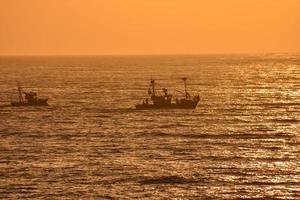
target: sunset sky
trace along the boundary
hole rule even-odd
[[[0,55],[68,55],[107,54],[190,54],[213,53],[259,53],[282,52],[300,52],[300,0],[0,0]]]

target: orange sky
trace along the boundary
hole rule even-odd
[[[209,53],[256,53],[279,52],[300,52],[300,0],[0,0],[0,55],[40,55],[91,54],[186,54]]]

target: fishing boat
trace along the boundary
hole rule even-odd
[[[142,110],[147,109],[195,109],[197,106],[200,99],[199,95],[193,96],[193,97],[188,93],[187,88],[187,79],[186,77],[182,78],[182,79],[184,83],[184,97],[180,99],[176,98],[174,103],[173,101],[173,97],[172,95],[168,93],[168,89],[162,87],[163,95],[161,95],[157,94],[156,89],[156,83],[154,79],[150,79],[150,86],[148,90],[148,94],[150,97],[150,101],[149,98],[144,99],[142,103],[140,104],[135,105],[136,109]]]
[[[26,92],[22,91],[22,88],[18,82],[18,95],[19,101],[13,101],[11,102],[11,106],[48,106],[48,102],[47,104],[48,99],[46,98],[38,98],[37,93],[35,92],[29,91],[31,92]],[[23,98],[23,93],[26,96],[24,97]]]

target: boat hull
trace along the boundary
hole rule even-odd
[[[138,104],[135,106],[137,110],[145,110],[162,109],[194,109],[196,108],[199,101],[193,101],[182,104],[175,104],[177,103],[167,104],[158,105],[152,104]]]
[[[27,102],[11,102],[11,106],[17,107],[22,106],[49,106],[48,102],[47,104],[48,99],[38,99],[38,101],[34,102],[29,102],[31,103]]]

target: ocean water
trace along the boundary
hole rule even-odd
[[[136,56],[10,57],[0,57],[0,157],[0,199],[174,199],[300,199],[300,55],[293,54],[267,54],[262,55]],[[190,93],[200,94],[201,100],[196,110],[164,110],[138,111],[134,109],[134,105],[146,97],[150,77],[157,79],[157,89],[165,87],[175,96],[180,96],[183,86],[180,77],[188,77],[188,86]],[[4,107],[12,100],[17,100],[16,81],[20,81],[25,89],[36,91],[40,96],[49,98],[50,107]]]

